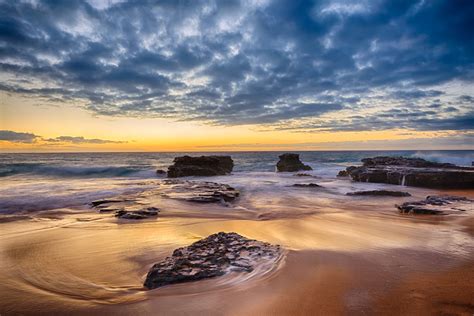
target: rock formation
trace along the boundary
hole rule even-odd
[[[299,154],[287,153],[286,153],[279,156],[279,160],[276,166],[278,172],[294,172],[302,170],[311,170],[313,169],[309,166],[304,164],[300,161]]]
[[[209,236],[194,243],[192,245],[174,250],[172,256],[167,258],[153,266],[148,273],[144,285],[147,289],[152,289],[166,285],[193,281],[220,276],[232,271],[241,272],[251,272],[258,264],[271,262],[276,263],[281,255],[281,251],[280,247],[263,242],[246,238],[236,233],[227,233],[221,232]]]
[[[474,168],[468,167],[461,167],[447,163],[440,163],[432,162],[419,158],[389,157],[377,157],[362,159],[363,165],[359,167],[350,166],[345,170],[354,181],[364,182],[383,183],[422,187],[445,188],[474,188]]]
[[[165,190],[164,195],[165,197],[183,200],[191,202],[207,203],[220,202],[233,202],[240,194],[240,192],[234,188],[226,184],[211,182],[189,181],[171,180],[167,180],[162,183],[170,188]]]
[[[234,165],[230,156],[205,156],[197,157],[183,156],[174,158],[174,164],[168,168],[168,177],[173,178],[191,176],[208,176],[225,175],[231,173]]]
[[[346,170],[342,170],[338,172],[337,177],[348,177],[349,175],[348,171]]]
[[[474,212],[474,201],[465,197],[451,196],[428,196],[425,200],[419,201],[410,202],[406,202],[400,205],[397,205],[397,207],[401,213],[423,214],[440,215],[453,214],[469,210]]]
[[[367,191],[361,191],[351,192],[347,193],[347,195],[352,196],[385,196],[400,197],[404,197],[411,196],[411,194],[407,192],[398,191],[382,190],[371,190]]]
[[[302,177],[314,177],[313,175],[306,173],[297,173],[293,176]]]
[[[140,210],[132,211],[120,210],[115,213],[115,216],[119,218],[126,219],[131,219],[135,220],[144,219],[152,217],[158,216],[159,209],[155,207],[148,207],[148,208]]]
[[[293,184],[293,187],[297,187],[310,188],[318,188],[323,187],[315,183],[306,183],[308,184],[302,183],[304,184],[296,183],[298,184]]]

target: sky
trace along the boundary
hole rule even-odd
[[[204,1],[194,0],[147,1],[107,0],[74,1],[0,0],[0,151],[13,152],[46,151],[202,151],[267,150],[450,149],[474,149],[474,1],[468,0],[392,0],[319,0],[315,1],[281,0]]]

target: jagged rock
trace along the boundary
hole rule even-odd
[[[297,184],[293,184],[293,187],[301,187],[308,188],[323,187],[315,183],[302,184],[298,183]]]
[[[115,213],[115,216],[124,219],[134,219],[132,220],[144,219],[157,216],[159,211],[159,209],[155,207],[148,207],[148,208],[136,211],[132,211],[120,210]]]
[[[425,214],[438,215],[453,214],[469,210],[471,211],[474,210],[474,201],[465,197],[451,196],[428,196],[425,200],[419,201],[410,202],[406,202],[400,205],[396,205],[400,212],[401,213]]]
[[[347,177],[349,176],[349,172],[348,174],[347,170],[342,170],[338,172],[337,177]]]
[[[347,193],[347,195],[354,196],[385,196],[400,197],[404,197],[411,196],[411,194],[407,192],[398,191],[382,190],[371,190],[369,191],[359,191]]]
[[[348,177],[353,170],[357,168],[358,167],[352,166],[348,167],[347,166],[346,170],[342,170],[338,173],[337,177]]]
[[[461,167],[447,163],[442,163],[430,162],[420,158],[388,157],[377,157],[362,159],[363,165],[359,167],[352,166],[347,168],[346,172],[351,176],[352,180],[362,182],[384,183],[400,185],[440,188],[474,188],[474,168],[468,167]]]
[[[176,249],[171,256],[153,266],[148,273],[144,285],[147,289],[152,289],[166,285],[193,281],[220,276],[232,271],[241,272],[251,272],[258,264],[271,262],[276,263],[282,254],[280,247],[263,242],[246,238],[236,233],[227,233],[221,232],[209,236],[194,243],[190,246]]]
[[[176,180],[167,180],[162,183],[171,187],[170,190],[165,191],[164,196],[171,198],[185,200],[191,202],[205,203],[222,202],[233,202],[240,194],[240,192],[234,188],[226,184],[210,182],[184,181]]]
[[[205,156],[197,157],[183,156],[174,158],[174,164],[168,168],[168,177],[173,178],[191,176],[208,176],[225,175],[231,173],[234,165],[230,156]]]
[[[294,172],[302,170],[311,170],[313,169],[309,166],[302,163],[299,158],[299,154],[287,153],[279,156],[279,160],[276,166],[278,172]]]
[[[390,166],[402,166],[420,168],[455,168],[453,169],[460,168],[455,165],[448,163],[440,163],[428,161],[421,158],[413,158],[397,157],[379,156],[372,158],[366,158],[362,159],[363,165],[367,167],[374,166],[383,166],[381,165]]]

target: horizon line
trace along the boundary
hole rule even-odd
[[[0,151],[0,154],[76,154],[113,153],[154,153],[158,154],[163,153],[248,153],[271,152],[388,152],[405,151],[409,152],[411,151],[415,152],[420,151],[474,151],[474,148],[470,149],[361,149],[357,150],[351,149],[325,150],[256,150],[231,150],[209,151],[194,151],[196,150],[188,151],[30,151],[32,152],[24,151]]]

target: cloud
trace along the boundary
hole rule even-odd
[[[40,137],[36,135],[31,133],[27,133],[17,132],[6,130],[0,130],[0,141],[5,141],[17,143],[32,143],[36,141],[36,140]]]
[[[430,1],[326,1],[143,1],[88,1],[0,1],[0,91],[60,102],[73,102],[96,114],[105,116],[158,117],[180,120],[194,120],[223,125],[253,124],[268,129],[318,130],[390,129],[401,125],[420,130],[436,128],[436,124],[458,130],[472,129],[469,109],[472,105],[474,70],[474,44],[470,30],[474,29],[474,2],[438,0]],[[435,100],[448,106],[440,106],[432,113]],[[449,106],[459,109],[454,118]]]
[[[435,137],[415,137],[407,139],[393,139],[358,141],[341,141],[315,142],[268,144],[270,143],[251,143],[211,145],[199,146],[195,147],[201,150],[214,150],[218,149],[233,150],[276,150],[319,150],[323,149],[342,150],[379,150],[380,148],[397,150],[401,148],[408,150],[438,149],[439,148],[456,150],[461,149],[474,150],[474,133],[468,132],[454,135],[440,133]],[[466,159],[470,165],[472,159],[468,153]]]
[[[82,144],[106,144],[110,143],[115,144],[126,143],[123,141],[116,141],[100,139],[88,139],[81,136],[61,136],[54,138],[44,139],[45,142],[57,143],[61,143]]]
[[[116,141],[101,139],[91,139],[85,138],[81,136],[61,136],[54,138],[44,138],[40,136],[30,133],[17,132],[13,131],[5,130],[0,130],[0,141],[4,141],[16,143],[27,143],[40,142],[43,144],[112,144],[127,143],[123,141]]]

